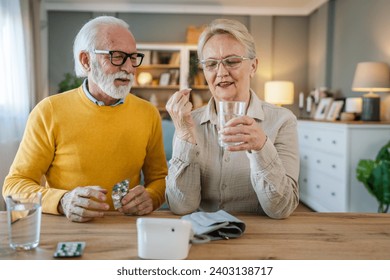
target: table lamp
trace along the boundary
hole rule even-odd
[[[290,104],[294,104],[294,85],[292,82],[288,81],[270,81],[265,83],[265,101],[269,103],[275,104],[279,106]]]
[[[390,71],[388,66],[386,63],[378,62],[362,62],[357,64],[353,82],[352,87],[352,91],[363,92],[369,92],[363,95],[363,102],[362,107],[361,120],[366,121],[380,121],[380,96],[374,92],[386,92],[390,91]]]

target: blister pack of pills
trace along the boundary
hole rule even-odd
[[[126,179],[121,182],[118,183],[113,186],[112,193],[113,204],[115,209],[118,209],[122,207],[121,199],[128,193],[129,187],[129,180]]]
[[[60,242],[57,244],[57,248],[53,255],[55,258],[80,257],[83,253],[85,246],[85,242]]]

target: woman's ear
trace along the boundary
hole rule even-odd
[[[79,60],[85,71],[88,72],[90,71],[90,60],[89,53],[87,52],[80,52],[79,56]]]
[[[258,59],[256,58],[254,59],[253,60],[251,66],[252,69],[251,70],[250,76],[252,79],[255,75],[255,73],[257,69],[258,63]]]

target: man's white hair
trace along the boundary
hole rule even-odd
[[[80,61],[79,58],[81,52],[88,52],[92,55],[98,41],[103,39],[104,34],[99,34],[99,29],[103,26],[120,26],[129,29],[129,25],[124,21],[120,19],[110,16],[101,16],[93,19],[87,22],[80,30],[75,38],[73,49],[74,60],[75,66],[74,66],[76,76],[81,77],[86,77],[87,73]]]

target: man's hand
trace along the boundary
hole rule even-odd
[[[68,219],[75,222],[84,222],[89,221],[96,217],[102,217],[105,211],[109,209],[109,205],[105,203],[107,190],[104,189],[98,186],[88,186],[84,187],[78,187],[71,191],[67,193],[61,198],[60,205],[59,209],[61,213],[65,214]]]
[[[153,210],[153,202],[149,194],[142,185],[139,185],[131,189],[130,189],[127,195],[125,195],[121,202],[123,206],[117,210],[121,212],[126,214],[143,215],[150,214]]]

